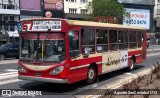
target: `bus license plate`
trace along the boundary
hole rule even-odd
[[[35,76],[40,77],[42,75],[39,73],[35,73]]]

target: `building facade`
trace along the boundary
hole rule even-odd
[[[20,19],[27,18],[29,18],[42,17],[43,13],[42,15],[42,0],[20,0],[19,4],[20,6]]]
[[[78,20],[82,20],[84,16],[84,14],[87,14],[87,5],[93,1],[91,0],[64,0],[64,10],[66,18]]]
[[[19,36],[17,28],[17,21],[19,21],[20,12],[19,7],[19,0],[0,0],[0,32],[1,30],[2,34],[6,34],[4,33],[8,32],[10,39],[11,42],[13,38],[13,37],[17,37]],[[5,44],[5,41],[4,42]]]

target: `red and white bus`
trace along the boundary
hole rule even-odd
[[[97,79],[98,76],[109,72],[124,68],[128,68],[130,70],[134,70],[135,64],[143,62],[146,58],[146,30],[141,27],[136,27],[105,23],[93,22],[72,20],[53,18],[35,18],[33,19],[25,19],[18,22],[18,29],[20,37],[20,58],[18,64],[18,69],[19,79],[38,81],[57,83],[66,83],[70,84],[81,80],[85,80],[89,83],[94,83]]]

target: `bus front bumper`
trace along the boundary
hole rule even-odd
[[[36,77],[30,76],[18,75],[18,79],[26,80],[39,81],[44,82],[57,83],[68,83],[68,79],[64,79],[50,78]]]

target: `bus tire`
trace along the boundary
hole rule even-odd
[[[97,70],[95,66],[90,66],[87,73],[87,82],[86,80],[87,84],[90,84],[95,83],[98,77],[97,72]]]
[[[128,71],[130,71],[134,70],[135,66],[135,60],[132,58],[131,57],[129,68],[128,66]]]
[[[5,55],[4,54],[0,54],[0,60],[5,60]]]

